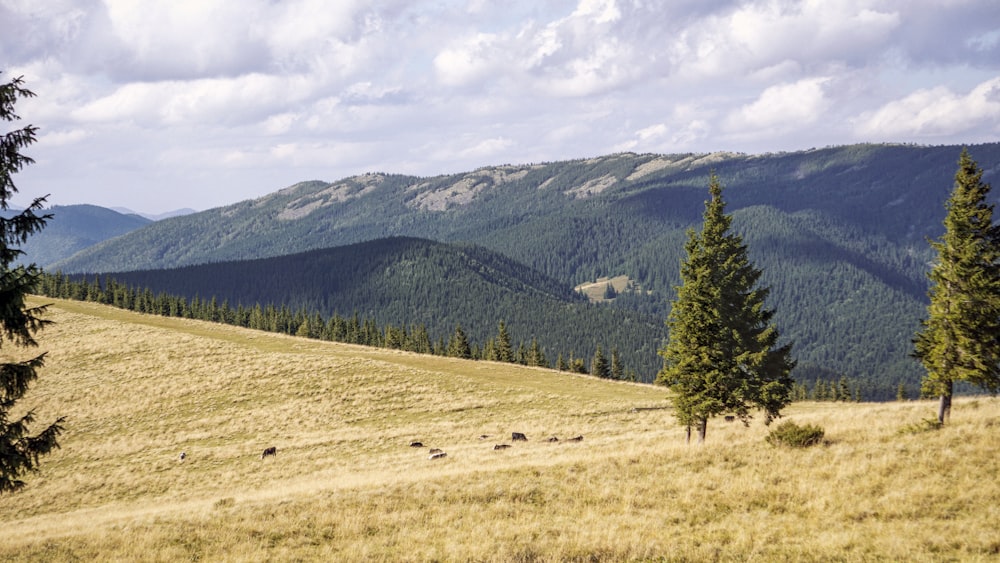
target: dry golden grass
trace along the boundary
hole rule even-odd
[[[828,443],[808,449],[775,448],[765,443],[768,428],[711,421],[707,444],[687,446],[668,409],[664,389],[502,364],[471,362],[291,338],[198,322],[142,316],[92,304],[58,301],[49,314],[56,323],[41,334],[41,349],[49,351],[48,364],[24,405],[35,407],[41,424],[59,415],[68,415],[62,449],[46,458],[23,492],[0,497],[0,560],[217,561],[304,560],[504,561],[747,560],[771,561],[990,560],[1000,559],[999,401],[989,398],[958,400],[949,426],[937,431],[905,432],[935,413],[931,403],[855,404],[796,404],[784,413],[791,420],[823,426]],[[431,462],[427,450],[408,447],[414,439],[445,450],[449,457]],[[508,443],[512,431],[526,432],[530,440],[493,452],[494,443]],[[261,449],[277,445],[277,457],[260,460]],[[542,441],[551,434],[564,439],[557,444]],[[581,433],[583,443],[564,442]]]

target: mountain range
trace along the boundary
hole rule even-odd
[[[727,153],[662,155],[626,153],[573,161],[485,167],[468,173],[427,178],[372,172],[332,182],[306,181],[253,200],[159,221],[93,246],[51,265],[49,269],[83,273],[160,270],[200,264],[249,261],[400,236],[483,247],[569,287],[605,276],[627,275],[636,289],[619,293],[612,302],[592,306],[614,309],[634,319],[665,319],[679,276],[686,230],[698,227],[707,195],[707,177],[713,170],[722,180],[727,208],[771,291],[769,305],[777,309],[775,320],[800,362],[795,376],[803,381],[844,376],[866,381],[882,393],[902,382],[914,387],[922,373],[910,355],[912,337],[925,310],[928,263],[934,259],[926,240],[943,232],[944,202],[950,193],[961,147],[868,144],[761,155]],[[971,155],[983,166],[987,183],[1000,171],[1000,143],[969,146]],[[490,311],[482,319],[512,317],[511,311]],[[378,310],[360,300],[356,310]],[[414,319],[427,314],[416,305]]]

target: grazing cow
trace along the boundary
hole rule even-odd
[[[439,451],[431,453],[431,454],[428,459],[432,460],[446,457],[448,455],[444,452],[439,450]]]
[[[525,434],[518,432],[513,432],[512,435],[512,440],[515,441],[527,441]]]
[[[486,435],[484,434],[479,436],[479,439],[482,440],[488,439],[490,436],[491,435]]]
[[[581,435],[574,437],[567,440],[568,441],[575,442],[579,442],[583,441],[583,436]]]
[[[429,454],[433,455],[434,454],[441,453],[442,451],[441,449],[437,448],[433,448],[429,450]]]
[[[186,452],[181,452],[179,456],[179,461],[184,461],[186,457]]]
[[[261,455],[261,459],[264,459],[265,457],[272,456],[276,456],[276,451],[277,453],[276,447],[272,446],[265,449],[263,451]]]
[[[547,442],[557,442],[560,440],[555,436],[553,436],[549,438],[548,437]]]
[[[410,447],[419,448],[423,447],[423,445],[422,443],[418,441],[415,441],[410,443]]]
[[[507,449],[511,447],[509,444],[496,444],[493,448],[493,450],[500,450]]]
[[[724,418],[726,422],[734,422],[735,420],[735,416],[731,415],[726,415]]]

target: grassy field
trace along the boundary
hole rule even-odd
[[[664,389],[510,365],[456,360],[299,339],[199,322],[143,316],[92,304],[56,301],[39,342],[50,358],[24,405],[34,407],[41,425],[62,414],[68,417],[61,449],[47,457],[24,491],[0,497],[0,561],[262,561],[266,560],[381,561],[873,561],[1000,560],[1000,401],[990,398],[957,400],[949,427],[931,431],[917,430],[935,411],[931,403],[853,404],[799,403],[786,410],[786,419],[823,426],[827,443],[808,449],[778,448],[765,443],[769,428],[711,421],[706,445],[684,445],[684,430],[674,424]],[[445,450],[445,459],[427,459],[431,446]],[[529,442],[510,442],[511,432],[525,432]],[[268,445],[278,448],[276,457],[259,458]]]

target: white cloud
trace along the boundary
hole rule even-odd
[[[830,78],[824,77],[804,79],[794,83],[780,84],[766,88],[754,102],[743,106],[728,116],[726,123],[727,130],[741,134],[758,135],[762,132],[769,132],[800,128],[816,122],[821,118],[829,103],[825,96],[823,86]]]
[[[149,78],[192,78],[200,76],[238,73],[250,70],[264,54],[261,38],[252,33],[253,22],[263,15],[256,5],[222,0],[146,0],[142,2],[131,0],[106,0],[105,4],[113,33],[121,43],[126,53],[126,65],[138,76]]]
[[[75,128],[68,130],[61,130],[43,134],[38,136],[37,140],[40,147],[51,147],[75,144],[89,137],[91,133],[79,128]]]
[[[983,134],[992,134],[993,141],[1000,132],[1000,76],[978,85],[966,94],[955,93],[945,85],[919,90],[901,99],[890,102],[872,112],[864,112],[856,121],[856,133],[859,137],[883,140],[903,138],[933,138],[960,135],[965,135],[976,140],[983,138]]]
[[[617,6],[616,0],[580,0],[578,5],[572,16],[587,18],[598,24],[614,22],[620,19],[622,15]]]
[[[823,65],[831,61],[854,61],[867,58],[889,44],[892,32],[902,23],[899,12],[880,10],[869,6],[883,4],[875,1],[772,0],[742,3],[737,9],[712,15],[682,31],[673,48],[674,61],[683,74],[694,77],[738,76],[793,62],[805,68],[818,64]]]
[[[44,134],[32,153],[37,162],[18,185],[45,193],[70,184],[91,202],[147,209],[138,199],[191,198],[185,205],[205,207],[253,197],[304,178],[334,179],[366,170],[428,174],[465,170],[499,162],[534,162],[615,152],[770,151],[866,140],[956,142],[996,140],[1000,134],[996,95],[1000,71],[1000,14],[994,0],[554,0],[542,2],[523,0],[343,0],[149,0],[0,0],[0,60],[4,77],[22,74],[39,97],[18,104],[18,111]]]
[[[465,39],[441,51],[434,59],[434,66],[438,76],[442,83],[448,86],[462,86],[473,82],[477,82],[489,76],[493,70],[499,66],[500,61],[496,60],[498,53],[494,48],[498,38],[492,34],[484,34],[480,33]]]
[[[252,74],[233,78],[201,79],[189,81],[141,82],[128,83],[108,95],[97,99],[72,112],[73,117],[83,122],[133,121],[145,126],[210,124],[214,125],[239,124],[267,112],[268,108],[282,107],[302,100],[310,95],[315,86],[308,78],[301,76],[280,77],[271,75]]]

